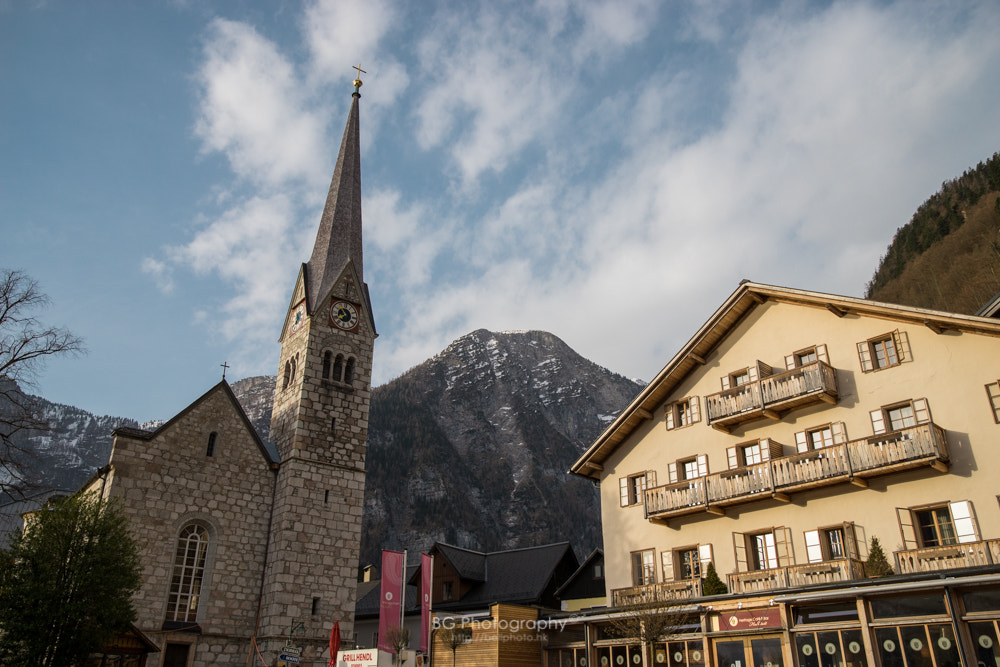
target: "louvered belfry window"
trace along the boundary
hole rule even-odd
[[[209,542],[208,532],[203,526],[192,524],[185,527],[179,535],[172,576],[166,616],[166,621],[196,622]]]

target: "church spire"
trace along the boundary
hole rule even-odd
[[[326,296],[349,261],[353,263],[359,279],[363,281],[361,189],[359,121],[359,106],[361,79],[354,80],[355,91],[340,150],[312,254],[307,266],[308,304],[311,313],[321,306],[320,300]]]

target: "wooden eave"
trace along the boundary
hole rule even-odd
[[[744,281],[698,331],[603,432],[569,470],[571,474],[598,479],[608,456],[656,411],[685,377],[708,359],[715,348],[751,310],[769,301],[826,309],[835,317],[865,316],[927,327],[942,335],[957,335],[967,333],[1000,337],[1000,319],[925,309]]]

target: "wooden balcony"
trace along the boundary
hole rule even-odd
[[[836,403],[838,396],[835,370],[828,363],[815,362],[805,366],[776,374],[706,397],[708,422],[712,427],[728,432],[737,425],[767,417],[777,420],[781,418],[781,413],[791,409],[822,402],[832,404]]]
[[[684,600],[701,596],[702,587],[700,579],[669,582],[612,590],[612,603],[614,607],[632,606],[641,604],[670,602],[678,600]]]
[[[863,561],[856,559],[841,559],[819,563],[787,566],[765,570],[732,573],[727,576],[730,593],[744,593],[763,592],[779,588],[804,586],[847,581],[865,578]]]
[[[652,520],[664,520],[681,515],[705,512],[724,515],[726,506],[753,502],[766,497],[788,502],[790,493],[848,482],[863,487],[867,486],[867,478],[930,465],[941,472],[947,471],[948,451],[946,438],[941,428],[931,423],[772,460],[767,462],[648,489],[644,493],[645,517]]]
[[[896,570],[897,574],[905,574],[1000,564],[1000,540],[986,540],[959,544],[899,551],[895,552]]]

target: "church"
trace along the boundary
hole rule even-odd
[[[363,272],[359,121],[360,82],[357,78],[344,136],[311,256],[298,272],[280,338],[281,348],[270,433],[273,443],[262,442],[224,379],[156,430],[116,429],[109,462],[81,489],[121,500],[141,549],[142,585],[134,600],[137,616],[134,628],[159,649],[148,656],[148,667],[281,664],[284,653],[301,665],[326,665],[331,627],[338,621],[342,635],[352,637],[365,479],[365,460],[375,326]]]

